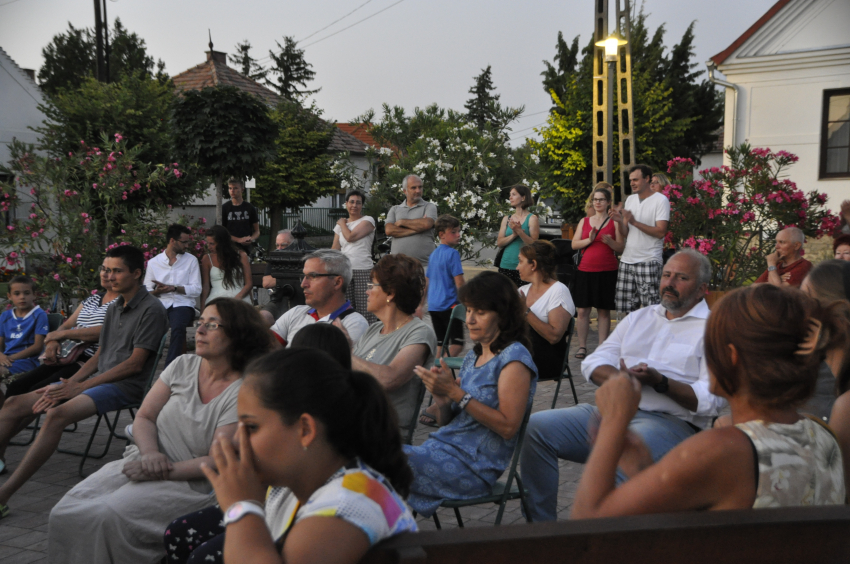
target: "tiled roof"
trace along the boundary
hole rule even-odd
[[[762,27],[791,0],[778,0],[764,15],[738,38],[726,49],[720,53],[710,58],[715,64],[720,65],[729,57],[746,41]]]
[[[226,53],[211,50],[206,52],[207,61],[177,75],[172,79],[178,91],[189,90],[200,90],[209,86],[234,86],[243,91],[256,95],[270,106],[276,106],[282,98],[273,91],[259,83],[241,74],[226,64]],[[347,132],[335,128],[333,138],[329,147],[330,152],[348,152],[354,154],[365,154],[366,144]]]
[[[233,86],[257,96],[271,106],[276,106],[281,99],[275,92],[226,65],[226,53],[214,51],[207,51],[207,61],[183,72],[172,78],[177,90],[200,90],[209,86]]]
[[[374,139],[369,132],[372,124],[366,123],[358,123],[354,124],[348,123],[337,123],[336,126],[343,131],[355,137],[362,142],[377,149],[381,148],[381,145],[376,141]]]

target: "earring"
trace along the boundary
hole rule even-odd
[[[306,452],[308,449],[309,448],[305,445],[303,445],[303,450]]]
[[[387,305],[388,304],[390,303],[390,299],[388,297],[386,300]]]

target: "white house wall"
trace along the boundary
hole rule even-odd
[[[36,85],[0,47],[0,160],[5,166],[10,160],[9,146],[14,138],[27,143],[37,143],[36,133],[27,128],[40,126],[45,117],[37,106],[44,101],[42,93]]]
[[[726,89],[725,146],[732,145],[733,130],[737,144],[747,140],[753,147],[768,147],[774,151],[785,150],[798,155],[800,160],[789,169],[789,176],[804,191],[816,190],[827,193],[831,209],[837,210],[839,202],[850,197],[850,179],[819,179],[820,149],[824,90],[850,87],[850,0],[793,0],[781,10],[718,67],[728,81],[738,86],[737,107],[737,124],[731,124],[734,95],[731,89]]]

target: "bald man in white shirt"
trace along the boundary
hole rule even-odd
[[[709,310],[704,298],[712,268],[707,258],[689,248],[674,255],[664,267],[661,279],[661,304],[649,306],[631,313],[618,324],[614,332],[582,364],[582,374],[591,382],[600,385],[623,367],[642,384],[642,396],[638,411],[629,428],[646,446],[656,461],[680,442],[708,426],[726,402],[710,393],[708,372],[704,355],[703,338]],[[558,459],[584,463],[592,447],[591,429],[599,419],[599,411],[588,403],[569,408],[539,412],[531,417],[521,455],[522,480],[529,493],[526,499],[529,514],[533,521],[555,520],[557,516]],[[626,480],[626,476],[618,472],[618,481]]]

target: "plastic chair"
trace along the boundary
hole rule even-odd
[[[127,436],[119,434],[117,430],[118,420],[122,411],[125,409],[129,410],[131,417],[135,418],[135,409],[140,408],[141,402],[123,406],[114,412],[115,414],[111,422],[107,414],[98,414],[86,447],[83,452],[63,449],[56,449],[59,452],[83,457],[82,458],[79,465],[79,473],[82,478],[87,477],[82,469],[87,458],[97,459],[101,459],[107,454],[113,438],[121,440],[127,440]],[[102,452],[97,455],[90,454],[91,447],[97,432],[101,420],[105,421],[108,428],[109,432],[106,444]],[[167,332],[163,335],[158,349],[154,357],[153,365],[147,379],[143,396],[149,391],[155,380],[157,368],[163,354],[168,334]]]
[[[571,341],[575,325],[575,317],[572,317],[566,332],[566,349],[561,372],[554,378],[557,382],[551,408],[555,407],[557,401],[562,380],[565,372],[570,384],[575,403],[578,404],[578,400],[576,390],[574,385],[573,378],[569,364]]]
[[[61,325],[65,320],[61,313],[47,313],[48,321],[48,330],[51,332],[58,330]]]
[[[466,308],[461,304],[456,304],[452,310],[446,332],[443,341],[441,363],[453,371],[461,369],[464,357],[454,357],[448,356],[448,352],[452,325],[456,320],[465,324],[466,314]]]
[[[505,482],[497,481],[493,486],[490,494],[471,499],[455,500],[444,500],[440,506],[453,509],[460,528],[464,527],[460,512],[460,508],[479,504],[492,503],[499,505],[499,508],[494,525],[500,525],[505,508],[506,502],[510,500],[519,499],[526,517],[527,522],[531,522],[525,502],[526,492],[522,485],[520,477],[516,470],[525,436],[527,425],[531,412],[531,405],[526,410],[519,432],[507,477]],[[433,516],[436,528],[442,529],[436,511]]]

